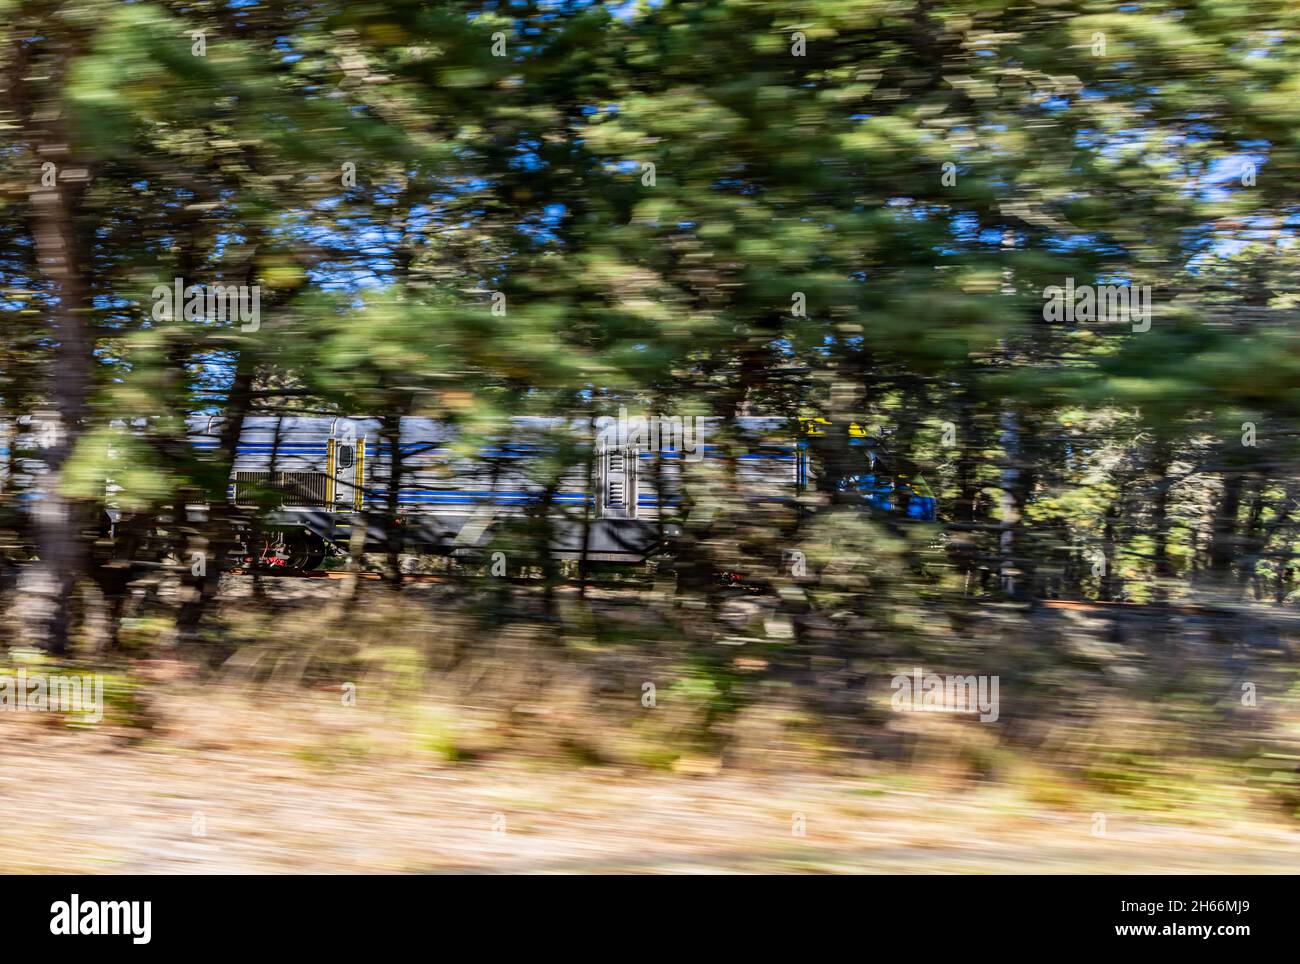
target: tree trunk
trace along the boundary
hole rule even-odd
[[[1154,597],[1158,602],[1168,600],[1168,584],[1174,575],[1172,561],[1169,554],[1169,507],[1171,486],[1168,476],[1173,454],[1171,444],[1166,440],[1162,440],[1156,444],[1151,463],[1151,475],[1157,480],[1152,510],[1154,532],[1153,543],[1155,588]]]
[[[385,415],[383,421],[382,436],[389,449],[388,476],[386,488],[384,522],[386,552],[392,587],[400,588],[404,582],[400,558],[402,546],[401,518],[399,513],[400,505],[400,489],[404,472],[404,462],[401,450],[401,427],[402,417],[409,408],[409,399]]]
[[[1021,592],[1020,573],[1015,559],[1018,548],[1018,532],[1021,508],[1017,497],[1021,488],[1020,447],[1020,429],[1018,415],[1009,408],[1002,412],[1000,419],[1000,435],[999,440],[1004,452],[1004,462],[1000,479],[1000,496],[1001,502],[999,544],[999,581],[1002,591],[1009,596],[1015,596]]]
[[[243,431],[244,422],[251,404],[256,365],[248,349],[240,350],[233,382],[228,397],[217,456],[220,468],[216,491],[206,492],[207,519],[191,525],[182,495],[173,508],[175,525],[189,530],[188,555],[182,560],[182,596],[177,616],[178,637],[182,645],[197,642],[203,617],[219,590],[221,577],[228,555],[234,546],[233,529],[233,509],[227,497],[227,485]],[[205,564],[195,573],[193,562],[200,555]]]
[[[75,589],[86,570],[89,556],[85,530],[93,521],[93,505],[67,497],[62,490],[68,462],[82,434],[87,416],[93,377],[93,341],[88,280],[83,273],[90,260],[77,223],[82,199],[90,175],[69,156],[69,136],[58,119],[65,115],[58,98],[51,98],[36,115],[42,128],[32,133],[36,148],[38,186],[30,193],[33,233],[41,272],[48,285],[51,336],[54,343],[49,395],[54,411],[40,415],[33,429],[48,470],[39,480],[35,514],[39,563],[28,588],[32,598],[31,627],[36,644],[55,653],[65,653],[69,645]]]
[[[1264,498],[1265,480],[1261,475],[1251,481],[1250,507],[1247,513],[1246,523],[1240,542],[1242,550],[1238,578],[1239,585],[1244,594],[1253,582],[1265,539],[1262,533],[1262,520],[1264,508]]]
[[[1238,470],[1224,473],[1223,487],[1212,524],[1210,544],[1208,550],[1208,567],[1211,580],[1227,582],[1237,550],[1237,523],[1244,483],[1244,474]]]

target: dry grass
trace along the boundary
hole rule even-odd
[[[685,756],[670,770],[587,765],[560,752],[520,754],[497,744],[476,754],[453,749],[493,725],[479,707],[366,701],[364,688],[356,706],[346,707],[334,691],[258,691],[173,679],[155,683],[154,730],[142,738],[116,726],[75,731],[48,714],[3,714],[0,747],[0,871],[64,873],[489,872],[1110,872],[1114,873],[1295,872],[1300,836],[1291,824],[1248,809],[1245,797],[1187,806],[1157,817],[1061,787],[1044,794],[1042,772],[1002,784],[977,784],[942,759],[840,774],[723,768],[720,760]],[[1094,836],[1094,809],[1106,812],[1105,836]],[[801,814],[807,835],[795,834]]]
[[[1050,713],[1060,690],[1007,687],[1002,697],[1045,704],[1012,744],[1001,729],[942,714],[890,713],[887,688],[837,707],[832,727],[794,687],[764,671],[775,652],[753,642],[694,649],[675,632],[641,620],[623,635],[610,631],[630,610],[625,595],[593,593],[587,609],[562,598],[560,626],[527,619],[492,627],[422,587],[399,596],[375,585],[352,606],[340,607],[337,582],[268,585],[269,602],[250,602],[247,581],[227,587],[218,643],[231,654],[215,671],[167,657],[104,670],[113,700],[104,724],[77,728],[53,713],[0,713],[0,872],[131,873],[352,872],[803,872],[1268,873],[1300,870],[1300,830],[1270,781],[1253,781],[1246,760],[1203,752],[1204,733],[1234,740],[1230,727],[1184,727],[1115,689],[1075,690],[1070,705]],[[1268,724],[1280,754],[1293,744],[1296,700],[1271,697]],[[166,621],[141,619],[130,626],[145,639],[138,652],[168,653]],[[645,706],[643,686],[656,683],[655,705]],[[758,615],[742,634],[762,635]],[[1265,765],[1286,776],[1287,759]]]

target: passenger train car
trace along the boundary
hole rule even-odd
[[[719,445],[720,419],[628,419],[623,415],[588,422],[554,418],[512,418],[504,435],[468,450],[448,424],[427,418],[403,417],[400,430],[401,478],[396,500],[403,552],[463,553],[487,547],[498,527],[547,506],[554,557],[598,561],[638,561],[661,550],[676,531],[673,524],[686,476],[714,469],[733,452],[737,484],[749,499],[789,501],[810,483],[809,435],[825,429],[806,424],[801,428],[782,418],[739,418],[734,425],[735,446]],[[245,420],[227,495],[237,505],[274,505],[267,520],[299,547],[306,538],[312,563],[330,547],[347,546],[353,525],[367,514],[388,510],[391,455],[378,418],[254,417]],[[858,492],[868,505],[924,521],[935,518],[936,501],[922,479],[909,480],[889,468],[889,456],[879,442],[854,426],[851,442],[862,450],[861,471],[837,483]],[[561,438],[595,440],[593,464],[578,460],[548,492],[534,471],[539,453],[553,451]],[[197,417],[190,421],[191,439],[198,448],[217,448],[220,422]],[[372,549],[384,544],[380,527],[372,524],[366,543]]]
[[[750,501],[790,502],[816,479],[809,439],[828,430],[826,422],[750,417],[737,419],[724,446],[721,419],[628,418],[622,410],[620,416],[579,421],[560,418],[513,417],[496,437],[472,441],[447,423],[415,416],[400,421],[401,478],[394,503],[400,552],[472,555],[489,547],[505,526],[546,513],[554,558],[636,563],[663,551],[671,542],[689,478],[734,470],[733,484]],[[244,420],[227,491],[229,501],[250,511],[234,514],[250,562],[295,568],[318,567],[328,555],[348,552],[355,525],[367,525],[365,547],[372,551],[386,547],[391,454],[380,419],[361,417],[253,416]],[[936,501],[921,478],[909,479],[891,467],[891,458],[877,439],[853,425],[850,442],[862,452],[855,474],[835,481],[838,489],[857,491],[867,506],[921,520],[935,518]],[[223,424],[220,416],[191,416],[186,431],[198,454],[219,449]],[[563,450],[567,443],[573,462],[550,489],[542,483],[540,456]],[[114,503],[114,486],[109,479],[107,504],[110,527],[124,519]],[[205,506],[188,506],[190,518],[206,514]],[[259,545],[247,537],[257,528]]]

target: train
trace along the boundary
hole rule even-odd
[[[618,415],[589,419],[520,416],[506,419],[501,431],[473,436],[446,421],[412,416],[399,419],[400,483],[394,499],[388,490],[394,459],[383,419],[361,416],[259,415],[243,419],[226,493],[247,563],[304,570],[321,567],[328,557],[357,549],[357,526],[365,526],[365,551],[388,549],[394,530],[401,553],[473,556],[490,548],[503,528],[545,512],[552,558],[602,562],[640,562],[669,550],[691,473],[717,473],[726,465],[746,500],[792,504],[817,478],[811,442],[831,427],[824,420],[742,416],[729,422],[705,417],[630,416],[621,408]],[[855,492],[866,506],[916,521],[934,521],[938,503],[922,477],[899,470],[881,439],[856,425],[849,426],[850,443],[862,452],[853,472],[836,481],[837,489]],[[221,448],[224,417],[195,414],[186,420],[186,435],[199,456]],[[119,488],[109,479],[106,498],[109,535],[129,518],[114,502]],[[569,444],[566,470],[543,478],[540,460]],[[189,519],[205,518],[207,506],[190,505]]]

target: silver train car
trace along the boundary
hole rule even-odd
[[[554,558],[617,562],[639,562],[661,551],[676,532],[672,522],[683,496],[683,481],[693,473],[717,476],[732,457],[735,483],[749,500],[791,501],[811,480],[807,435],[798,424],[782,418],[737,418],[730,445],[720,445],[721,419],[620,416],[585,420],[515,417],[503,432],[471,444],[444,421],[408,416],[400,421],[400,478],[395,500],[389,491],[393,460],[382,422],[378,418],[273,416],[245,418],[227,493],[235,506],[263,507],[267,527],[280,534],[281,549],[274,558],[311,568],[352,541],[353,527],[369,520],[365,546],[371,551],[387,546],[388,529],[376,520],[393,512],[401,552],[473,555],[489,547],[503,527],[545,513]],[[925,520],[934,518],[934,501],[922,482],[903,485],[881,471],[884,453],[876,441],[859,432],[855,442],[864,445],[863,473],[849,481],[871,504]],[[189,420],[190,441],[200,450],[218,448],[222,420],[195,416]],[[565,468],[546,485],[539,476],[539,457],[558,455]],[[562,452],[575,453],[565,464]]]
[[[383,421],[377,418],[332,416],[251,416],[243,421],[225,496],[237,511],[226,513],[248,564],[315,569],[329,556],[352,552],[363,535],[365,550],[474,556],[495,547],[509,530],[543,521],[551,557],[602,562],[640,562],[670,547],[685,498],[718,484],[752,502],[790,503],[817,478],[808,443],[828,425],[769,417],[743,417],[726,426],[717,418],[629,417],[623,409],[618,415],[590,420],[512,417],[496,431],[472,435],[438,419],[401,418],[399,487],[390,494],[393,460]],[[835,483],[858,492],[866,504],[919,519],[934,519],[936,503],[921,479],[910,480],[890,471],[890,457],[878,440],[851,425],[851,443],[863,447],[856,473]],[[42,443],[50,422],[26,417],[0,426],[0,488],[15,490],[20,512],[38,503]],[[185,430],[198,458],[220,449],[225,424],[221,416],[190,416]],[[118,485],[106,479],[105,528],[112,539],[141,520],[118,508]],[[208,518],[209,505],[186,505],[187,519]],[[146,421],[121,419],[115,428],[143,432]]]

